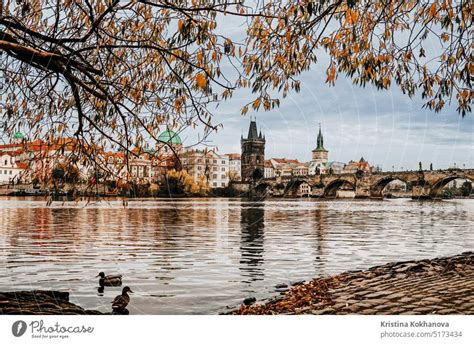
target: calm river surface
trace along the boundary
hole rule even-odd
[[[103,296],[97,295],[98,272],[123,274],[124,285],[129,285],[134,292],[129,308],[131,314],[212,314],[225,310],[226,305],[236,305],[249,295],[260,299],[276,295],[275,285],[356,269],[361,269],[388,262],[451,255],[474,249],[474,200],[460,200],[429,202],[405,200],[368,201],[362,200],[285,200],[279,199],[257,202],[235,199],[132,200],[125,208],[120,200],[95,203],[56,202],[48,207],[44,199],[1,198],[0,203],[0,291],[43,289],[65,290],[71,292],[71,301],[85,308],[110,312],[110,302],[120,291],[121,287],[107,288]]]

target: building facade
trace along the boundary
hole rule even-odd
[[[296,166],[295,166],[292,171],[292,175],[295,176],[307,176],[309,173],[309,168],[308,164],[304,163],[301,164]]]
[[[343,170],[344,173],[350,173],[352,174],[357,173],[360,171],[366,173],[372,173],[372,167],[363,157],[358,161],[354,161],[352,160],[348,162],[345,166]]]
[[[300,184],[297,190],[297,197],[310,197],[311,195],[311,187],[308,183],[304,182]]]
[[[272,164],[271,160],[266,160],[264,166],[264,178],[267,179],[271,178],[275,178],[275,170]]]
[[[276,158],[271,158],[270,162],[273,168],[275,177],[287,177],[307,175],[307,167],[296,159]]]
[[[328,173],[333,174],[340,174],[344,172],[344,168],[346,165],[346,164],[342,162],[332,161],[327,164],[328,169]]]
[[[250,124],[247,138],[241,137],[241,180],[247,182],[254,182],[260,179],[264,178],[265,160],[265,138],[262,134],[262,132],[258,133],[256,121],[251,121]]]
[[[28,167],[26,163],[17,162],[14,155],[11,153],[0,153],[0,184],[5,184],[18,183],[26,180],[26,173]]]
[[[77,148],[80,142],[76,139],[70,138],[56,138],[49,142],[45,142],[41,140],[36,140],[29,142],[15,143],[0,145],[0,152],[9,154],[15,157],[15,163],[20,163],[27,167],[27,173],[24,174],[28,180],[38,183],[46,183],[51,179],[53,169],[58,168],[70,168],[77,169],[81,179],[85,179],[89,175],[91,168],[89,165],[83,163],[79,156]],[[17,133],[14,141],[18,142],[21,136]],[[92,149],[92,145],[87,147]],[[23,183],[26,178],[22,178]]]
[[[241,179],[241,155],[237,153],[232,153],[224,155],[229,158],[229,181],[240,181]]]
[[[186,150],[180,156],[181,168],[186,171],[193,179],[196,182],[204,180],[210,188],[224,188],[228,186],[229,182],[229,157],[224,155],[220,155],[216,152],[212,150]]]

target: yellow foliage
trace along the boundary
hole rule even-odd
[[[186,194],[201,195],[206,195],[209,193],[210,189],[204,177],[199,178],[199,180],[195,181],[192,176],[189,175],[187,171],[183,170],[177,171],[173,170],[168,172],[168,178],[173,179],[177,181],[178,185]]]

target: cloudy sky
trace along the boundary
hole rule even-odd
[[[266,135],[266,158],[277,157],[296,158],[302,161],[309,161],[311,157],[311,150],[315,148],[318,124],[321,123],[324,136],[325,148],[329,150],[329,160],[345,162],[363,157],[374,165],[380,165],[384,170],[399,169],[417,169],[419,160],[427,167],[432,161],[434,168],[446,168],[455,165],[461,167],[474,167],[474,119],[472,113],[463,118],[455,111],[456,107],[455,102],[440,113],[422,109],[423,101],[419,95],[412,99],[401,93],[398,88],[394,87],[387,91],[380,91],[371,86],[363,88],[353,85],[351,81],[340,75],[334,88],[325,84],[325,59],[322,53],[320,62],[301,76],[302,85],[300,93],[291,93],[287,98],[282,99],[280,107],[271,111],[248,112],[246,116],[240,116],[240,109],[253,98],[248,90],[239,90],[230,101],[220,103],[216,109],[211,109],[215,116],[213,121],[223,124],[223,129],[209,137],[209,144],[216,145],[221,153],[240,152],[240,135],[247,134],[250,118],[256,116],[258,126]],[[237,38],[244,26],[226,20],[225,31],[229,35]],[[183,137],[186,143],[191,141],[196,134],[192,132],[185,132]]]

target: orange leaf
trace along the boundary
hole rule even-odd
[[[430,10],[430,15],[433,17],[435,17],[437,12],[437,2],[435,2],[431,5]]]
[[[355,23],[357,21],[358,17],[358,12],[356,11],[351,11],[351,19],[352,23]]]
[[[204,74],[202,73],[200,73],[196,75],[195,79],[196,83],[199,88],[203,89],[205,88],[207,84],[207,80]]]

